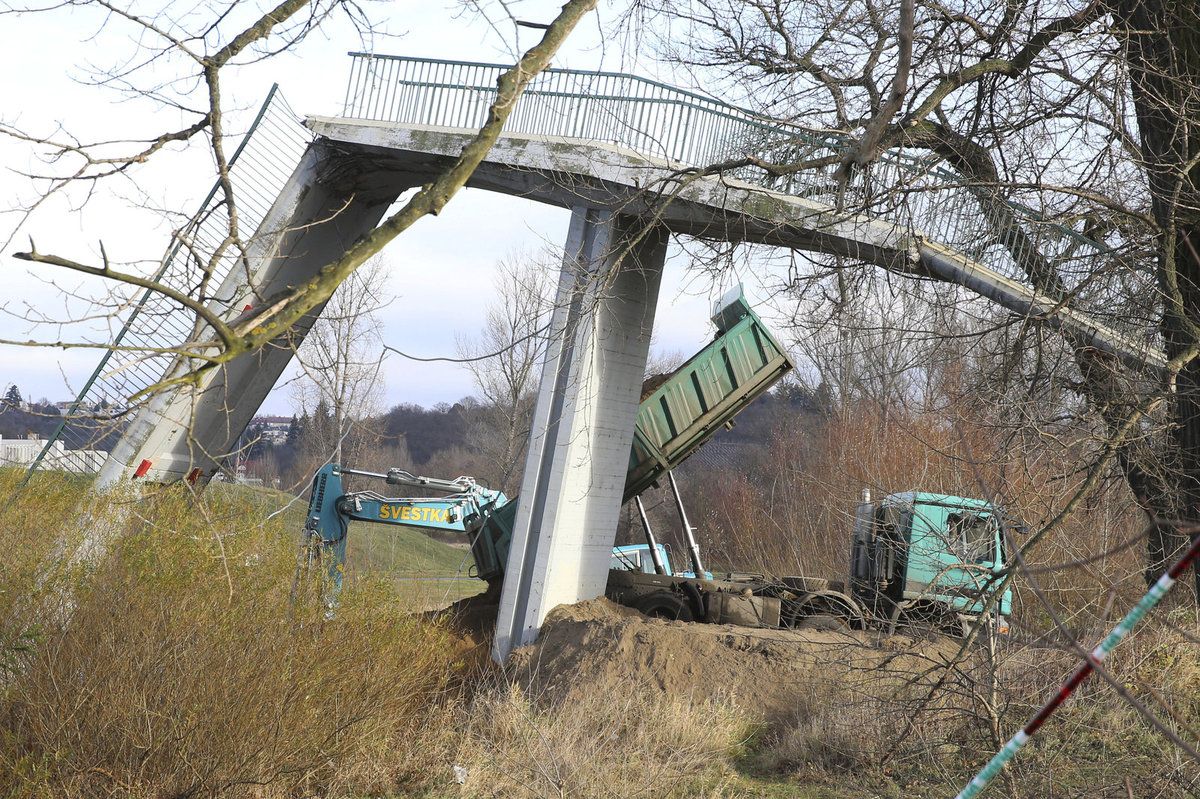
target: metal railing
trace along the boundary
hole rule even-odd
[[[875,218],[901,225],[1013,280],[1027,282],[1024,265],[1037,258],[1054,264],[1068,279],[1068,289],[1076,288],[1083,275],[1094,274],[1093,259],[1114,256],[1110,249],[1065,226],[1047,221],[1033,209],[1006,200],[966,180],[930,156],[891,150],[857,175],[840,195],[834,173],[839,159],[854,142],[845,135],[804,129],[705,96],[628,74],[551,68],[534,77],[506,123],[506,133],[530,134],[617,145],[677,167],[703,167],[734,162],[753,156],[766,162],[787,164],[828,159],[826,165],[779,177],[749,165],[724,173],[753,184],[844,209],[847,216]],[[496,80],[509,65],[353,53],[343,112],[344,117],[465,130],[479,129],[496,95]],[[1141,334],[1136,326],[1125,325],[1132,333]]]
[[[26,474],[26,480],[38,469],[96,472],[95,456],[87,453],[97,449],[108,449],[120,435],[130,415],[125,410],[130,398],[161,380],[176,356],[162,351],[191,341],[198,322],[196,314],[150,289],[133,296],[121,328]],[[230,178],[233,183],[243,244],[249,247],[258,228],[313,138],[273,86],[250,127],[230,159]],[[229,217],[219,183],[215,183],[189,225],[178,233],[153,279],[209,303],[221,303],[216,293],[239,261],[241,250],[226,246],[206,280],[203,267],[222,246],[228,235]]]
[[[528,86],[506,124],[505,131],[619,144],[642,154],[687,166],[706,165],[753,153],[761,154],[780,145],[820,148],[839,143],[837,139],[788,127],[719,101],[636,76],[619,73],[550,68],[537,75]],[[496,94],[496,81],[509,65],[351,53],[353,61],[343,111],[345,117],[459,129],[481,128]]]

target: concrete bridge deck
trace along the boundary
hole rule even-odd
[[[959,284],[1022,316],[1067,329],[1139,371],[1164,368],[1166,360],[1157,349],[1071,308],[935,239],[913,225],[842,211],[828,204],[726,175],[699,176],[693,166],[643,154],[620,145],[525,133],[509,133],[501,137],[467,186],[531,199],[567,208],[584,205],[652,221],[674,233],[721,241],[754,243],[847,257],[898,272]],[[337,143],[343,158],[370,164],[370,171],[354,178],[361,190],[376,191],[399,176],[429,179],[453,162],[474,131],[339,117],[310,117],[306,124],[322,140]]]

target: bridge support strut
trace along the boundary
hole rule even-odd
[[[529,448],[497,622],[493,656],[501,661],[515,648],[534,641],[545,616],[557,605],[598,597],[604,593],[619,514],[668,237],[666,230],[604,210],[575,206],[572,215],[530,437]]]
[[[96,488],[107,488],[132,478],[165,483],[186,479],[205,484],[217,471],[220,462],[236,449],[238,440],[291,359],[324,306],[312,310],[285,338],[208,373],[201,385],[162,392],[141,409],[112,452],[97,478]],[[393,199],[407,186],[399,182],[371,192],[324,177],[321,171],[330,163],[323,144],[311,145],[264,219],[248,248],[247,259],[253,278],[250,282],[245,268],[235,266],[215,295],[226,300],[210,302],[210,309],[232,322],[247,307],[311,280],[324,266],[337,260],[356,239],[374,228]],[[199,365],[179,359],[167,377]]]

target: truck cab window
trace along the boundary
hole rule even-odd
[[[947,527],[949,542],[954,551],[966,562],[979,563],[991,562],[995,560],[996,527],[994,518],[989,515],[966,513],[950,513],[947,517]]]
[[[610,570],[643,571],[641,555],[640,551],[613,553],[610,564]]]

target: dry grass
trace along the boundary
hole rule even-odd
[[[1015,780],[1028,796],[1054,795],[1187,797],[1200,796],[1200,765],[1161,734],[1099,677],[1092,677],[1039,732],[1037,742],[1014,761]],[[1200,745],[1200,648],[1195,642],[1200,631],[1186,613],[1177,612],[1152,619],[1106,660],[1105,668],[1161,722],[1194,746]],[[1041,649],[1020,651],[1003,666],[1002,679],[1011,700],[1007,722],[1012,730],[1044,702],[1078,663],[1073,653]],[[1185,620],[1189,629],[1173,625]]]
[[[755,770],[821,784],[844,785],[848,779],[864,792],[903,796],[948,795],[957,790],[1054,692],[1078,663],[1074,652],[1009,643],[1002,648],[995,698],[1000,738],[996,738],[980,697],[988,693],[986,663],[968,664],[955,673],[938,700],[923,709],[912,729],[907,724],[924,691],[870,692],[834,686],[799,703],[793,723],[779,727],[757,744],[750,761]],[[1040,730],[1034,744],[1025,749],[988,790],[989,797],[1157,797],[1169,799],[1200,796],[1200,773],[1194,760],[1156,731],[1109,686],[1095,676]],[[1200,650],[1193,635],[1155,620],[1114,653],[1106,665],[1112,674],[1164,724],[1194,744],[1200,743]]]
[[[865,771],[878,761],[887,747],[889,731],[895,734],[897,725],[886,723],[896,715],[889,712],[888,704],[859,695],[854,702],[813,697],[806,707],[798,710],[794,723],[782,727],[764,743],[757,756],[757,764],[766,769],[783,772],[809,767],[834,771]]]
[[[464,733],[458,761],[466,770],[465,793],[470,796],[529,799],[567,796],[584,798],[625,797],[720,796],[733,758],[740,752],[753,729],[747,716],[725,702],[699,703],[631,685],[619,694],[597,691],[570,702],[533,702],[518,688],[501,686],[480,696],[464,710]]]
[[[447,629],[408,617],[405,599],[387,578],[351,581],[332,620],[312,590],[292,600],[297,534],[281,517],[266,521],[260,498],[227,489],[210,490],[198,501],[179,490],[137,501],[90,499],[86,515],[77,509],[83,487],[47,476],[0,511],[0,546],[7,552],[0,595],[0,796],[28,799],[47,797],[236,797],[428,795],[505,796],[615,796],[710,795],[721,786],[750,726],[726,704],[693,704],[631,690],[618,697],[596,692],[572,708],[532,702],[495,678],[465,686],[465,655]],[[80,545],[93,531],[104,531],[107,546],[81,557]],[[454,763],[467,767],[467,785],[454,786]],[[10,495],[14,475],[0,474],[0,496]]]
[[[134,503],[92,500],[85,515],[77,509],[82,486],[47,476],[0,510],[0,796],[18,799],[117,797],[279,797],[412,795],[484,797],[733,796],[799,790],[804,783],[852,789],[847,795],[947,795],[995,750],[986,715],[972,695],[988,689],[983,671],[966,672],[899,745],[885,768],[881,762],[910,716],[914,695],[844,680],[796,707],[795,723],[765,735],[755,727],[754,709],[666,695],[647,685],[573,692],[570,702],[534,701],[504,682],[472,682],[457,640],[444,628],[409,618],[407,601],[387,579],[351,581],[333,620],[310,591],[291,601],[297,531],[281,517],[269,519],[251,494],[214,490],[197,502],[177,491]],[[1094,680],[1051,721],[989,796],[1190,796],[1200,790],[1195,763],[1146,725],[1111,689]],[[1109,668],[1130,690],[1189,741],[1200,731],[1200,651],[1194,614],[1168,614],[1183,633],[1155,620],[1111,657]],[[1009,642],[1001,654],[996,709],[1005,735],[1018,727],[1074,666],[1072,653]],[[108,547],[87,557],[76,554],[85,536],[106,530]],[[0,471],[0,498],[10,497],[14,476]],[[465,785],[453,785],[454,764],[465,768]],[[737,771],[748,768],[768,781],[748,781]]]

